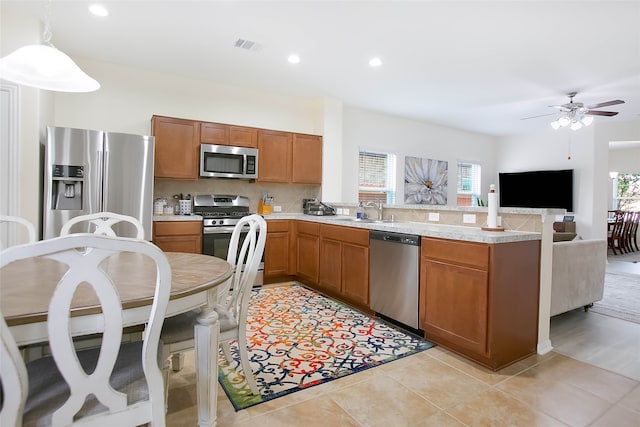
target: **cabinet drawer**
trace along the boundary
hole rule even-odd
[[[466,242],[428,238],[423,237],[421,253],[423,257],[434,259],[457,264],[464,265],[486,270],[489,264],[489,245],[481,243]]]
[[[309,234],[314,236],[318,236],[319,234],[319,228],[320,224],[303,221],[298,221],[297,224],[297,229],[298,233]]]
[[[267,220],[267,233],[284,232],[288,232],[288,226],[289,220]]]
[[[369,247],[369,231],[367,230],[342,226],[327,225],[321,224],[320,231],[323,238],[337,240],[339,241]]]
[[[202,234],[202,222],[198,221],[156,221],[154,224],[154,235],[157,236],[188,235]]]

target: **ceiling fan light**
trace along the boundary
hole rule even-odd
[[[565,127],[570,124],[570,121],[568,117],[564,116],[563,116],[558,119],[559,126]]]
[[[582,123],[579,121],[575,121],[571,123],[570,128],[572,130],[577,130],[583,127]]]
[[[10,54],[0,59],[0,77],[15,83],[47,90],[65,92],[91,92],[100,88],[100,84],[95,80],[83,72],[71,58],[54,47],[42,44],[22,46]]]
[[[558,120],[551,122],[551,126],[554,130],[558,130],[561,127],[558,121]]]
[[[592,116],[588,116],[586,115],[582,117],[581,121],[584,126],[588,126],[593,123],[594,118]]]

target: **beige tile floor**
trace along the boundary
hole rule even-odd
[[[551,340],[556,350],[545,355],[535,355],[497,372],[493,372],[439,347],[356,374],[236,412],[222,390],[218,394],[218,427],[323,426],[496,426],[580,426],[611,427],[640,426],[640,325],[578,310],[552,319]],[[196,424],[193,352],[187,352],[185,368],[179,373],[171,375],[167,425],[171,427],[192,426]]]
[[[218,405],[218,426],[266,427],[273,426],[515,426],[640,426],[640,381],[629,378],[555,352],[542,356],[536,355],[497,372],[491,372],[438,346],[424,352],[237,412],[233,408],[223,391],[219,388]],[[168,414],[168,427],[191,426],[196,425],[193,352],[186,355],[186,366],[180,373],[171,375]]]

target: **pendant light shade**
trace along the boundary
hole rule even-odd
[[[65,92],[91,92],[100,88],[100,84],[82,71],[70,57],[52,46],[42,44],[38,45],[28,45],[20,48],[0,60],[0,77],[15,83],[47,90]]]

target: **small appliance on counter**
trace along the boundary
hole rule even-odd
[[[321,216],[325,216],[336,215],[336,210],[332,207],[321,202],[316,199],[303,199],[303,213],[309,215]]]

